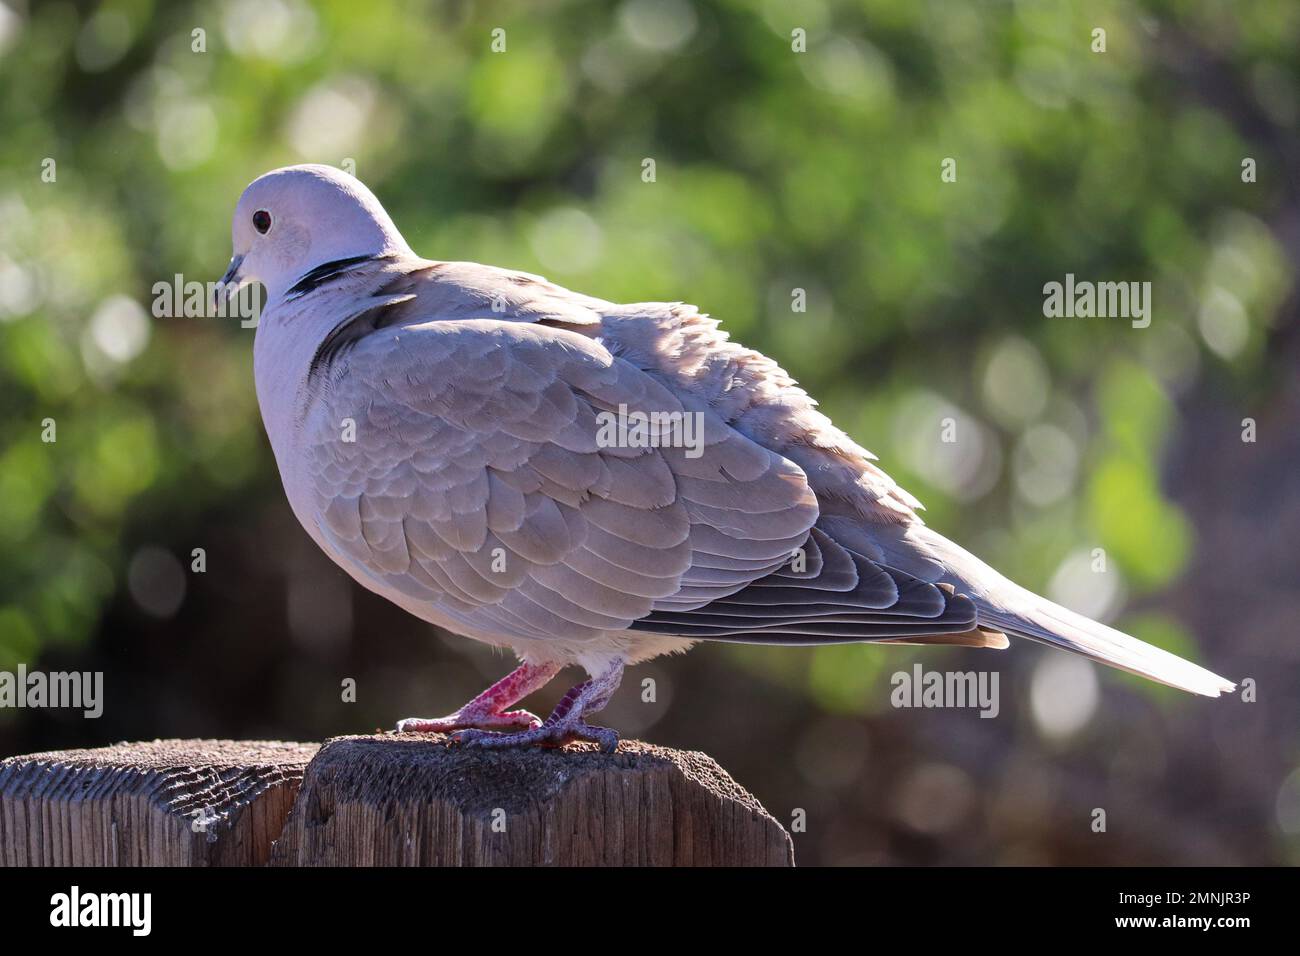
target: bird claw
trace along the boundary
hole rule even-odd
[[[451,733],[455,731],[499,731],[516,730],[525,732],[543,726],[542,719],[526,710],[517,710],[500,713],[479,712],[465,709],[441,718],[408,718],[399,721],[396,726],[396,733]]]
[[[452,742],[458,745],[491,749],[534,746],[551,747],[561,747],[571,741],[588,741],[598,743],[603,753],[613,753],[617,748],[619,736],[613,729],[586,724],[580,720],[543,722],[540,726],[513,733],[501,733],[483,729],[464,729],[452,735]]]
[[[595,741],[604,753],[614,753],[620,736],[612,729],[587,724],[583,718],[602,709],[618,685],[623,671],[623,660],[612,662],[596,676],[570,689],[545,721],[524,710],[505,711],[501,709],[521,699],[522,694],[548,680],[558,669],[558,665],[524,665],[454,714],[438,719],[409,718],[398,723],[397,732],[425,732],[452,733],[452,744],[493,749],[530,746],[561,747],[570,740]]]

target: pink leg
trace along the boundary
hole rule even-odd
[[[624,666],[622,661],[615,661],[609,667],[590,679],[572,688],[558,704],[550,716],[538,726],[512,733],[497,733],[484,729],[467,729],[454,735],[453,740],[471,746],[494,748],[535,745],[560,746],[571,740],[587,740],[599,743],[603,752],[610,753],[617,748],[618,734],[614,730],[586,724],[585,717],[603,708],[619,685]]]
[[[545,685],[563,668],[558,664],[527,664],[526,662],[452,714],[441,718],[408,718],[397,722],[397,732],[434,732],[443,733],[470,728],[495,729],[526,729],[541,726],[542,720],[526,710],[506,710],[512,705]]]

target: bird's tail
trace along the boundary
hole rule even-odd
[[[1065,608],[1011,582],[977,558],[936,533],[925,529],[922,534],[929,549],[949,570],[950,583],[969,594],[977,605],[979,622],[1015,636],[1066,649],[1085,657],[1189,692],[1211,697],[1235,690],[1235,684],[1191,662]]]

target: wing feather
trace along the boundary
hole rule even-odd
[[[661,382],[588,337],[559,328],[484,319],[378,328],[338,353],[324,388],[310,395],[304,427],[311,439],[310,478],[315,495],[317,525],[330,543],[359,566],[365,580],[426,603],[470,627],[522,638],[575,640],[628,627],[662,607],[693,608],[726,598],[779,569],[805,541],[819,511],[815,497],[799,467],[730,428],[706,407],[687,407]],[[614,412],[672,413],[696,415],[698,448],[625,446],[600,441],[600,414]],[[341,440],[337,423],[348,417],[356,422],[356,442]],[[671,435],[662,423],[650,432],[661,441]],[[821,568],[825,546],[814,543],[815,562]]]

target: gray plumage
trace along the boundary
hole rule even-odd
[[[414,255],[373,196],[354,180],[326,167],[292,167],[265,175],[248,188],[235,214],[235,281],[259,278],[269,291],[254,350],[259,401],[291,504],[309,535],[358,581],[419,616],[456,633],[514,648],[524,661],[582,665],[592,672],[710,640],[795,644],[864,641],[1006,646],[1006,635],[1037,639],[1193,692],[1214,696],[1234,685],[1186,661],[1070,612],[1020,588],[923,524],[916,501],[875,464],[874,457],[831,423],[790,376],[769,358],[730,341],[716,322],[685,303],[616,304],[571,292],[533,275],[469,263],[428,261]],[[598,441],[599,416],[621,412],[693,414],[701,426],[702,454],[677,447],[619,447]],[[250,233],[251,212],[269,208],[274,225],[264,237]]]

